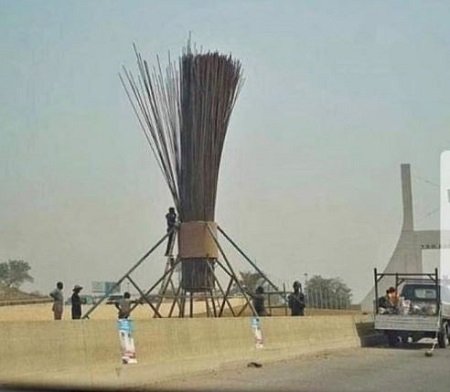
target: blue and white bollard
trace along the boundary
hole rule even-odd
[[[117,325],[118,325],[119,335],[121,347],[121,358],[123,364],[133,364],[137,363],[134,341],[133,336],[132,338],[132,333],[134,329],[132,320],[126,319],[119,319]]]
[[[251,320],[252,329],[254,334],[255,340],[255,346],[258,350],[259,349],[263,348],[263,336],[259,318],[254,316]]]

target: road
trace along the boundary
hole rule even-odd
[[[416,344],[394,349],[386,348],[360,348],[343,350],[339,352],[325,353],[301,357],[293,360],[270,363],[262,363],[262,368],[253,368],[243,367],[212,372],[163,383],[157,385],[157,390],[222,391],[282,391],[335,392],[374,391],[417,392],[448,391],[450,387],[450,349],[436,349],[431,357],[425,357],[426,350],[430,348],[430,344]]]

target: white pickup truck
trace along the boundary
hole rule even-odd
[[[401,341],[406,343],[410,341],[414,342],[426,337],[437,338],[439,347],[443,348],[447,347],[449,340],[450,316],[450,290],[439,281],[437,268],[433,273],[412,274],[408,273],[377,273],[376,268],[374,272],[375,282],[375,329],[383,332],[387,335],[390,346],[394,346]],[[379,290],[380,282],[384,279],[390,279],[395,289],[400,293],[397,301],[394,306],[383,306],[384,302],[380,301]]]

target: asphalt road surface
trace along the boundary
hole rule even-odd
[[[450,391],[450,349],[436,349],[431,357],[426,357],[425,352],[430,348],[430,344],[415,344],[397,348],[360,348],[300,357],[293,360],[268,363],[262,363],[263,367],[257,368],[243,367],[210,372],[156,385],[158,390],[184,391],[272,391],[350,392],[357,391],[415,392]]]

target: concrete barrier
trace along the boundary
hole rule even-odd
[[[120,359],[120,346],[116,322],[105,320],[6,322],[0,322],[0,383],[6,384],[13,383],[39,385],[69,385],[87,387],[120,387],[145,386],[164,379],[207,369],[217,369],[224,366],[253,361],[262,362],[283,359],[309,353],[348,347],[356,347],[360,344],[353,316],[293,317],[262,318],[261,323],[264,339],[264,348],[256,349],[250,318],[230,318],[156,319],[136,321],[134,335],[138,365],[122,365]]]

